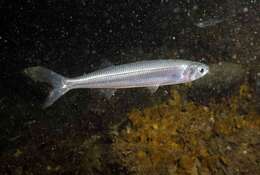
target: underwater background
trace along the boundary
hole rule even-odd
[[[171,0],[152,1],[148,0],[105,1],[91,0],[55,0],[37,1],[31,0],[13,1],[1,0],[0,5],[1,10],[0,45],[0,79],[0,174],[6,175],[59,174],[159,174],[166,175],[189,174],[196,175],[219,174],[260,174],[260,1],[256,0]],[[86,89],[74,90],[66,94],[48,109],[43,110],[41,106],[50,89],[47,85],[34,82],[22,73],[25,68],[37,65],[47,67],[67,77],[73,77],[99,69],[102,64],[108,61],[116,64],[120,64],[149,59],[182,59],[200,61],[210,66],[210,74],[197,81],[186,84],[162,87],[152,96],[147,89],[143,88],[119,90],[109,101],[96,89]]]

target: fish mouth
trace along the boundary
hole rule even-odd
[[[209,66],[206,65],[206,69],[205,74],[206,75],[211,73]]]

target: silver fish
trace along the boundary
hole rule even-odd
[[[223,19],[208,19],[210,20],[202,21],[201,21],[197,23],[195,23],[196,26],[200,28],[204,28],[216,25],[223,22],[225,20]]]
[[[24,72],[34,80],[37,81],[49,83],[53,88],[48,97],[44,105],[45,108],[51,105],[60,97],[71,89],[84,88],[116,89],[124,88],[145,87],[151,88],[149,89],[155,92],[159,86],[168,85],[178,84],[192,81],[202,77],[209,72],[209,67],[202,63],[184,60],[148,60],[146,61],[141,61],[127,64],[117,65],[112,66],[102,69],[93,72],[88,74],[73,78],[67,78],[52,71],[46,68],[38,66],[25,69]]]

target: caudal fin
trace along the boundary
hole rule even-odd
[[[24,70],[24,73],[30,77],[35,81],[44,82],[50,84],[53,88],[50,92],[48,97],[43,105],[43,108],[46,108],[50,106],[59,98],[66,93],[69,89],[66,84],[66,78],[46,68],[38,66],[34,67],[31,67]]]

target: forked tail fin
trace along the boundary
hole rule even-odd
[[[69,91],[69,89],[66,84],[66,78],[46,68],[38,66],[34,67],[30,67],[24,70],[24,73],[30,77],[35,81],[44,82],[50,84],[53,88],[50,92],[48,97],[43,105],[43,108],[46,108],[50,106],[63,95],[68,91]]]

